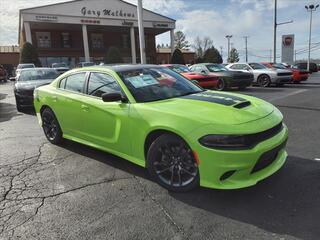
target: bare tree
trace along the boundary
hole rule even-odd
[[[179,49],[186,49],[190,47],[189,43],[186,39],[186,35],[181,31],[176,31],[174,35],[175,47]]]
[[[202,40],[200,37],[196,37],[192,46],[192,47],[195,51],[198,58],[203,58],[204,54],[209,48],[213,47],[213,40],[208,37],[204,37]]]

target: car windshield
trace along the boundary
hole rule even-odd
[[[183,73],[190,72],[190,70],[187,66],[181,65],[172,65],[174,66],[170,66],[169,68],[179,73]]]
[[[64,68],[68,66],[64,63],[56,63],[51,65],[53,66],[51,67],[55,68],[59,68],[64,67]]]
[[[228,71],[228,69],[224,66],[221,64],[209,64],[205,66],[209,69],[210,72],[215,72]]]
[[[280,64],[273,64],[272,66],[277,69],[286,69],[286,67],[284,65]]]
[[[249,64],[252,68],[252,69],[256,70],[261,69],[267,69],[267,67],[262,64],[258,63],[249,63]]]
[[[55,79],[59,74],[56,70],[52,69],[31,69],[29,70],[25,70],[21,71],[18,81],[25,81],[40,80],[44,80]]]
[[[18,65],[17,69],[23,69],[30,68],[34,68],[36,67],[32,64],[24,64],[22,65]]]
[[[156,67],[152,68],[145,68],[119,72],[118,73],[122,80],[125,84],[137,102],[148,102],[162,100],[177,97],[183,96],[195,93],[202,92],[203,90],[177,73],[167,68],[163,67],[161,68]]]
[[[94,63],[92,62],[85,62],[84,64],[83,62],[83,67],[90,66],[94,66]]]

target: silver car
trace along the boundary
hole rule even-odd
[[[279,69],[268,68],[262,64],[258,63],[231,63],[233,64],[228,64],[226,67],[231,70],[241,71],[248,72],[252,73],[254,75],[254,79],[253,84],[257,84],[262,87],[267,87],[273,84],[280,86],[284,84],[292,81],[292,77],[293,73],[289,70]]]

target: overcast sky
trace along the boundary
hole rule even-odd
[[[204,37],[208,36],[212,39],[216,48],[223,47],[224,56],[226,54],[227,42],[224,35],[230,34],[234,35],[231,41],[234,47],[238,49],[241,59],[244,60],[244,41],[243,36],[248,35],[249,60],[256,61],[268,61],[273,44],[273,0],[143,0],[144,7],[177,20],[176,24],[177,30],[181,30],[186,33],[187,37],[191,43],[196,36]],[[283,25],[278,27],[278,54],[280,57],[281,37],[282,34],[295,34],[296,42],[295,48],[301,53],[297,55],[297,59],[307,58],[307,54],[305,50],[308,45],[309,19],[310,14],[305,10],[304,5],[312,3],[320,3],[320,0],[278,0],[278,22],[293,20],[293,24]],[[64,2],[64,0],[0,0],[0,45],[10,45],[17,44],[18,28],[18,13],[21,8],[31,7],[59,2]],[[320,8],[314,14],[312,43],[314,47],[311,57],[320,58]],[[162,34],[157,39],[157,43],[169,43],[169,38],[168,34]],[[135,4],[137,0],[126,0]]]

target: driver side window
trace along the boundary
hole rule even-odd
[[[93,96],[97,97],[101,97],[103,93],[109,93],[118,92],[122,91],[118,83],[115,79],[108,75],[103,73],[92,72],[89,79],[88,84],[87,94]]]

